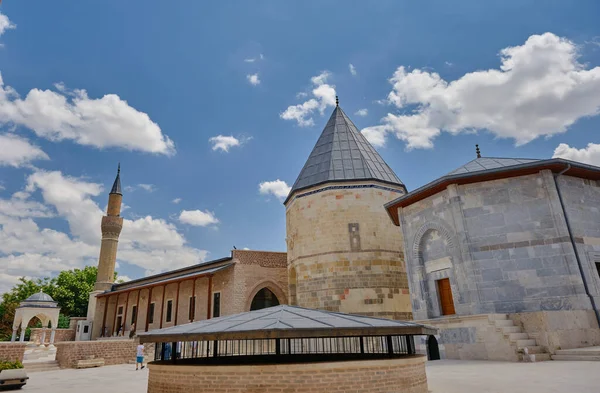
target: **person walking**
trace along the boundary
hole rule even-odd
[[[143,363],[144,361],[144,346],[143,344],[139,344],[137,347],[136,365],[136,370],[138,370],[138,365],[141,365],[141,369],[144,369],[145,367]]]

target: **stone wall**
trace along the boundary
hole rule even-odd
[[[75,330],[71,329],[56,329],[54,342],[71,341],[75,341]],[[31,331],[30,339],[29,341],[37,344],[41,344],[42,328],[32,328]],[[45,343],[48,344],[50,343],[51,329],[46,329]]]
[[[17,360],[22,362],[26,346],[26,342],[0,342],[0,361],[17,361]]]
[[[538,174],[463,185],[450,185],[446,190],[398,210],[405,242],[407,269],[410,276],[412,306],[415,319],[437,318],[441,313],[435,281],[445,278],[450,279],[455,307],[457,315],[531,312],[568,309],[588,310],[592,307],[585,293],[551,171],[543,171]],[[586,200],[591,210],[600,208],[594,196]]]
[[[220,392],[239,393],[252,392],[269,393],[294,392],[298,393],[333,392],[346,393],[350,392],[361,393],[428,393],[425,369],[425,359],[422,355],[409,358],[381,360],[302,364],[260,365],[254,366],[196,366],[149,364],[148,393],[178,393],[182,392],[213,393]]]
[[[115,336],[119,323],[119,315],[124,326],[124,337],[128,337],[133,323],[137,332],[145,331],[148,308],[148,299],[151,293],[150,304],[154,303],[154,317],[152,323],[148,323],[148,331],[191,322],[190,315],[190,302],[193,294],[195,298],[194,321],[208,319],[209,301],[211,312],[210,318],[214,316],[214,293],[220,293],[221,316],[248,311],[253,297],[262,288],[269,288],[277,297],[281,305],[287,303],[287,258],[285,253],[244,250],[234,250],[232,259],[235,263],[228,268],[217,272],[213,275],[211,293],[209,299],[209,278],[205,277],[153,287],[152,289],[146,288],[99,298],[96,304],[92,338],[100,337],[103,320],[110,337]],[[173,305],[169,321],[167,310],[169,302]],[[133,320],[133,307],[137,307],[137,318]],[[104,316],[107,299],[106,318]],[[122,313],[117,312],[122,308]]]
[[[559,311],[547,311],[524,313],[509,314],[510,319],[514,321],[516,326],[521,326],[523,330],[529,334],[530,338],[534,338],[539,346],[540,346],[550,353],[554,354],[558,349],[568,349],[600,345],[600,331],[595,313],[591,310],[563,310]]]
[[[94,341],[60,342],[55,344],[57,349],[56,354],[56,360],[61,368],[75,368],[77,360],[85,360],[91,357],[104,359],[106,365],[125,364],[135,359],[136,355],[136,348],[139,343],[137,340],[99,340]],[[150,361],[154,360],[154,344],[145,344],[145,360]]]
[[[359,183],[336,185],[329,184],[302,191],[293,197],[286,206],[289,280],[292,284],[290,294],[295,304],[304,307],[398,319],[412,319],[407,277],[403,259],[402,236],[389,219],[383,205],[402,194],[403,190],[375,183]]]

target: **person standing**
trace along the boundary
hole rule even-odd
[[[138,370],[138,365],[141,365],[141,369],[144,369],[145,367],[143,363],[144,361],[144,346],[143,344],[139,344],[137,347],[136,352],[137,350],[136,363],[136,370]]]

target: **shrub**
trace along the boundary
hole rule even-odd
[[[23,364],[19,361],[1,361],[0,359],[0,371],[4,370],[19,369],[24,368]]]

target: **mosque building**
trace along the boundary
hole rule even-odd
[[[120,172],[111,189],[107,214],[102,220],[102,240],[96,288],[90,295],[86,339],[106,339],[283,304],[323,310],[399,320],[415,320],[438,328],[439,335],[424,336],[419,349],[434,358],[518,360],[535,355],[542,359],[560,348],[575,348],[600,344],[599,312],[600,298],[600,168],[560,159],[538,160],[482,157],[477,148],[477,158],[445,176],[410,192],[337,104],[285,201],[287,253],[236,249],[227,257],[119,284],[113,282],[119,235],[122,229]]]

